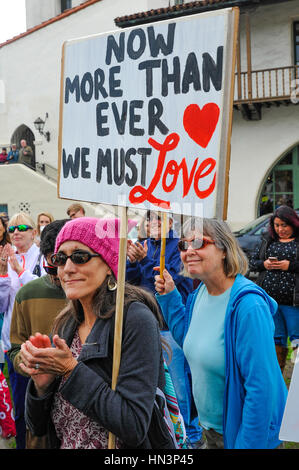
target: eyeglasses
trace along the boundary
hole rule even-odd
[[[14,233],[17,228],[19,232],[24,232],[28,230],[32,229],[34,228],[30,226],[25,224],[22,224],[14,226],[9,226],[7,230],[8,230],[9,233]]]
[[[59,266],[64,266],[69,258],[71,261],[75,264],[84,264],[88,262],[91,258],[96,257],[100,257],[100,255],[98,254],[92,254],[88,251],[78,250],[79,251],[74,251],[71,255],[67,256],[65,253],[61,252],[51,255],[51,261],[53,265],[54,266],[58,267]]]
[[[43,262],[43,267],[46,273],[50,275],[54,275],[53,276],[57,275],[57,267],[50,265],[45,263],[45,259]]]
[[[194,249],[200,249],[204,248],[208,245],[211,244],[215,244],[215,241],[203,237],[201,238],[196,238],[192,240],[189,241],[185,240],[180,240],[178,243],[178,249],[183,252],[187,251],[188,247],[190,246]]]

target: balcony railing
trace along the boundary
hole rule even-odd
[[[234,104],[259,103],[277,101],[291,101],[295,103],[299,101],[299,66],[288,66],[284,67],[256,70],[250,73],[246,72],[242,72],[235,77],[235,85]],[[298,87],[298,92],[296,93]]]

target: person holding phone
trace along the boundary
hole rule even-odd
[[[257,283],[272,297],[276,300],[279,306],[277,313],[274,317],[275,327],[275,336],[274,336],[278,360],[283,374],[288,352],[288,337],[293,344],[294,350],[299,342],[299,218],[295,210],[287,206],[283,205],[276,209],[270,220],[267,234],[264,237],[260,246],[253,255],[250,261],[250,266],[251,270],[260,272]]]

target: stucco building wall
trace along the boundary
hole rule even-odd
[[[57,168],[57,156],[59,125],[60,71],[62,45],[65,40],[117,29],[114,23],[114,18],[168,5],[167,0],[102,0],[84,9],[40,29],[22,38],[0,48],[0,77],[5,88],[5,102],[0,103],[0,144],[9,144],[12,136],[17,127],[24,124],[32,130],[35,136],[36,152],[36,162],[45,163]],[[287,106],[262,107],[262,119],[258,121],[245,121],[239,111],[234,111],[231,147],[231,158],[228,213],[228,220],[233,228],[239,228],[250,220],[256,217],[258,200],[262,184],[268,172],[286,152],[290,148],[299,142],[298,122],[299,107],[291,104]],[[251,58],[253,70],[293,65],[292,23],[299,18],[299,1],[287,1],[282,3],[252,9],[250,14],[251,32]],[[245,24],[245,16],[241,14],[241,66],[243,71],[247,70]],[[44,119],[47,112],[49,116],[44,130],[51,133],[50,143],[34,129],[34,121],[38,116]],[[57,13],[58,5],[56,1],[47,0],[48,10],[38,11],[45,17]],[[33,9],[44,3],[39,0],[27,0]]]

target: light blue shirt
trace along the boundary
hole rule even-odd
[[[183,349],[191,370],[193,394],[200,422],[203,427],[207,429],[212,428],[223,435],[223,403],[225,384],[225,360],[224,337],[224,323],[225,315],[230,296],[231,288],[227,289],[223,294],[217,296],[213,296],[209,294],[203,283],[197,295],[192,314],[190,325],[183,344]]]

